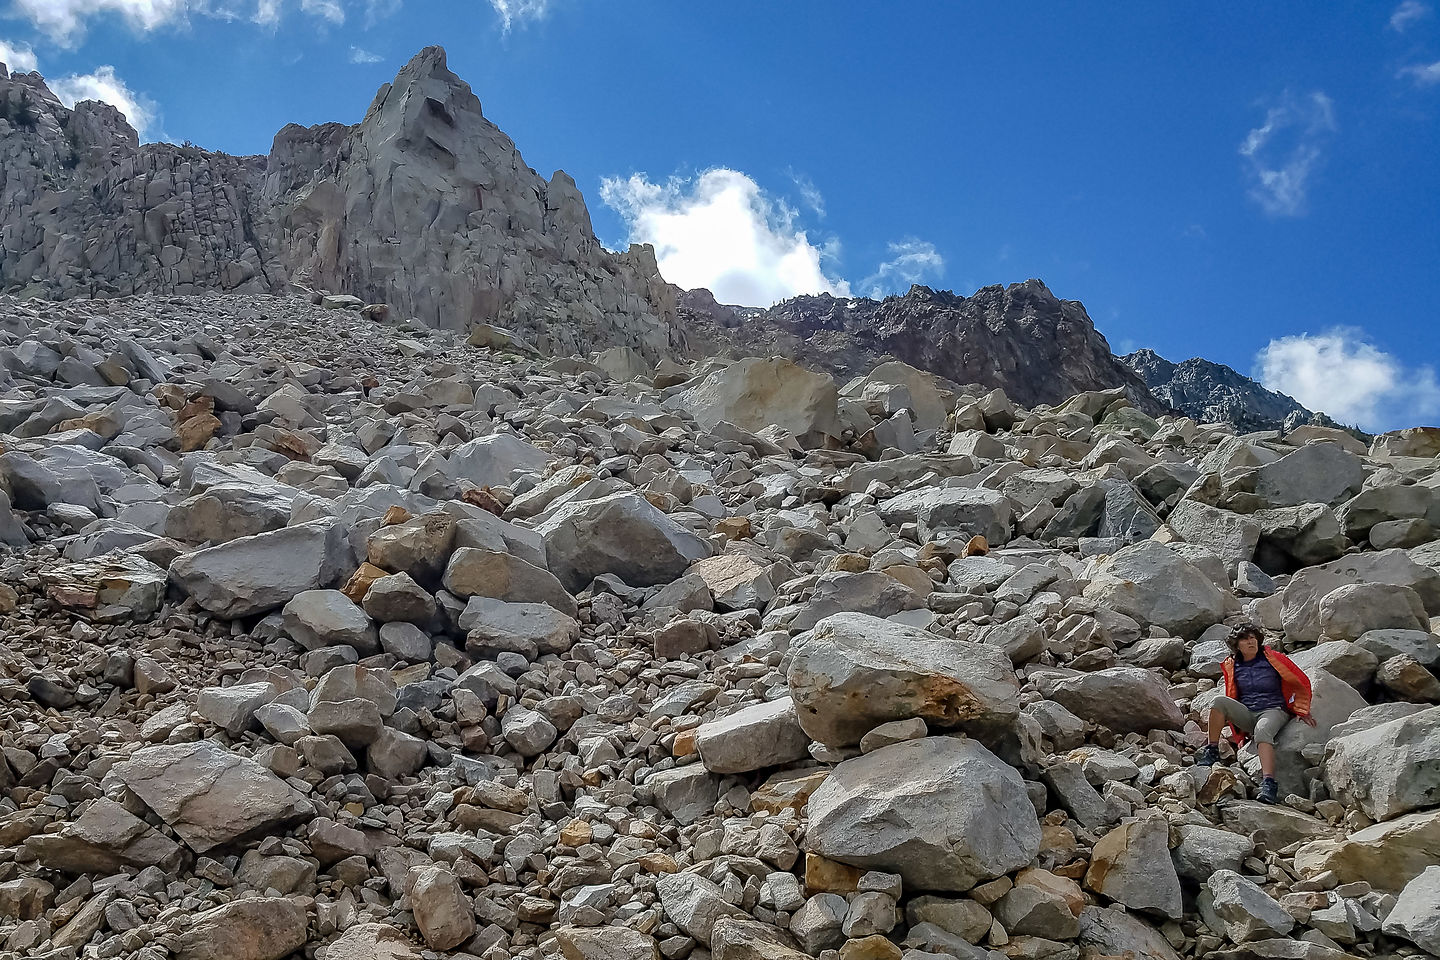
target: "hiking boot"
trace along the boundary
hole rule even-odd
[[[1276,804],[1278,801],[1278,785],[1274,778],[1266,777],[1262,781],[1257,799],[1262,803],[1269,804]]]
[[[1198,754],[1195,761],[1197,766],[1212,766],[1220,761],[1218,745],[1214,744],[1208,744]]]

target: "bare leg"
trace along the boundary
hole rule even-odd
[[[1222,736],[1222,732],[1227,720],[1223,712],[1217,708],[1210,708],[1208,715],[1208,740],[1213,745],[1218,745]]]
[[[1257,749],[1263,776],[1273,778],[1275,771],[1275,749],[1273,744],[1262,742],[1257,742]]]

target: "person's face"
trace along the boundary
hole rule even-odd
[[[1260,644],[1258,639],[1252,635],[1248,635],[1240,638],[1238,647],[1240,655],[1243,660],[1249,660],[1254,658],[1258,653]]]

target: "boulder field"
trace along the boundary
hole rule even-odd
[[[54,303],[0,298],[0,955],[31,960],[660,960],[1103,960],[1107,958],[1333,960],[1435,956],[1440,942],[1440,431],[1414,429],[1363,441],[1321,425],[1258,433],[1137,409],[1121,389],[1027,407],[893,363],[843,383],[779,357],[654,363],[627,346],[585,356],[541,357],[495,325],[450,332],[322,295],[142,296]],[[1256,622],[1313,678],[1315,727],[1289,724],[1277,744],[1281,803],[1258,802],[1259,761],[1247,747],[1211,768],[1194,765],[1232,625]]]

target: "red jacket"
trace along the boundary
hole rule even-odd
[[[1263,646],[1262,651],[1270,664],[1279,674],[1285,709],[1293,716],[1309,717],[1312,695],[1311,684],[1306,674],[1284,654]],[[1221,666],[1224,682],[1225,696],[1239,701],[1239,691],[1235,679],[1235,659],[1233,655],[1224,660]],[[1237,743],[1243,743],[1248,736],[1232,727],[1232,738]]]

